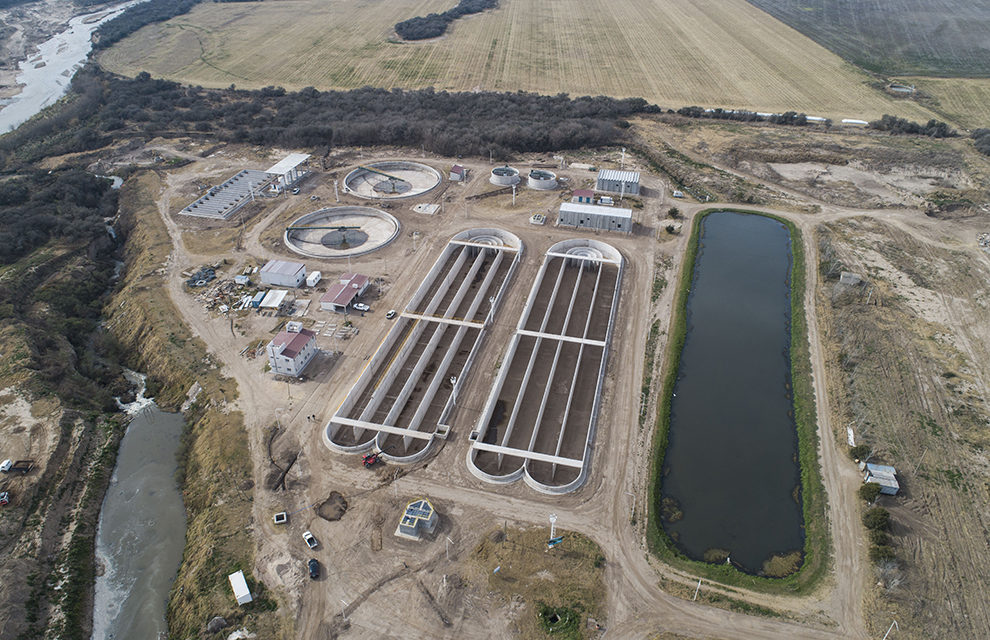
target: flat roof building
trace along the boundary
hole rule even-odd
[[[270,176],[275,177],[276,185],[281,188],[290,187],[307,174],[305,170],[301,171],[297,168],[309,159],[310,155],[302,153],[292,153],[268,169],[265,173]]]
[[[436,527],[439,519],[436,511],[428,499],[418,499],[409,503],[406,508],[395,532],[396,536],[419,541],[424,533],[432,533]]]
[[[271,286],[300,287],[305,280],[306,276],[305,265],[301,263],[278,260],[271,260],[261,268],[260,273],[261,283]]]
[[[318,350],[316,344],[316,333],[310,330],[302,328],[301,322],[288,322],[285,329],[279,333],[267,346],[269,364],[273,373],[292,376],[299,376],[315,356]]]
[[[896,495],[899,491],[899,484],[896,478],[896,469],[891,466],[873,464],[869,463],[861,462],[859,467],[863,475],[863,479],[864,483],[874,483],[880,485],[881,489],[879,493],[887,495]]]
[[[327,293],[322,296],[320,302],[322,310],[340,313],[346,313],[357,297],[364,295],[370,283],[369,276],[353,273],[346,273],[341,275],[337,283],[329,287]]]
[[[558,224],[560,225],[604,231],[612,231],[624,233],[631,233],[632,227],[632,209],[570,202],[560,204]]]
[[[235,596],[237,603],[241,605],[252,602],[253,598],[242,570],[235,573],[229,574],[228,579]]]
[[[627,195],[638,195],[640,190],[640,172],[605,169],[599,171],[596,183],[596,190]]]

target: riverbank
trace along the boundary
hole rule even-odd
[[[20,72],[19,61],[28,60],[37,54],[38,46],[66,27],[71,18],[82,13],[74,3],[57,0],[38,0],[40,1],[0,9],[0,101],[18,94],[21,89],[17,82],[17,76]]]
[[[737,209],[708,209],[697,213],[692,221],[691,236],[681,266],[682,273],[675,296],[674,312],[666,354],[659,408],[656,420],[648,489],[647,544],[652,553],[673,566],[714,581],[769,593],[806,593],[815,588],[826,571],[829,545],[827,525],[825,518],[825,495],[818,465],[816,419],[804,302],[805,286],[805,254],[801,232],[793,223],[780,217]],[[712,564],[691,560],[678,551],[661,525],[661,487],[663,464],[669,441],[671,403],[687,332],[687,302],[693,278],[703,218],[717,211],[728,211],[766,216],[784,224],[790,232],[792,261],[791,278],[791,325],[790,350],[794,413],[798,436],[798,455],[801,471],[801,489],[805,538],[803,563],[796,572],[784,578],[769,578],[746,574],[729,564]]]
[[[125,250],[126,270],[123,284],[107,308],[107,327],[133,355],[132,367],[148,372],[150,383],[160,388],[155,395],[161,408],[174,411],[187,400],[187,393],[196,382],[202,389],[186,411],[187,423],[180,446],[179,471],[187,521],[186,542],[181,566],[170,595],[167,614],[170,637],[195,637],[212,617],[219,615],[232,625],[248,624],[262,638],[283,638],[283,619],[273,614],[279,604],[253,576],[255,543],[251,536],[254,485],[243,415],[232,406],[238,396],[237,382],[224,376],[199,339],[191,335],[167,294],[161,268],[168,260],[173,247],[155,203],[163,183],[155,172],[145,172],[129,179],[121,189],[121,223],[128,239]],[[243,569],[255,598],[251,604],[239,608],[230,593],[227,574]]]

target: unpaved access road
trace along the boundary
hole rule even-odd
[[[288,388],[261,374],[259,362],[238,357],[244,339],[231,335],[227,323],[207,315],[183,289],[182,270],[218,257],[191,255],[182,244],[181,229],[168,212],[172,186],[162,193],[160,211],[175,245],[167,270],[167,291],[193,333],[203,339],[241,389],[237,405],[244,412],[252,446],[257,487],[262,487],[268,458],[264,430],[278,418],[301,451],[297,495],[276,497],[260,495],[255,499],[259,549],[256,574],[270,585],[283,587],[295,612],[294,635],[301,638],[332,637],[346,630],[347,637],[413,637],[420,633],[441,637],[511,637],[506,611],[467,611],[450,627],[425,619],[404,630],[380,619],[386,610],[409,613],[423,603],[410,597],[415,575],[425,575],[444,563],[442,543],[423,551],[393,543],[390,533],[401,497],[427,494],[449,512],[454,557],[467,555],[479,534],[506,521],[543,526],[551,510],[558,515],[558,527],[586,534],[600,545],[607,560],[608,625],[616,637],[648,637],[662,630],[709,638],[866,638],[861,611],[867,570],[857,501],[858,473],[839,451],[833,434],[816,313],[817,257],[813,227],[837,218],[874,215],[904,226],[918,211],[866,211],[833,207],[814,215],[764,210],[793,221],[803,230],[807,279],[806,303],[821,447],[820,460],[828,501],[833,548],[833,572],[814,594],[796,599],[734,590],[731,596],[782,611],[788,620],[749,616],[682,600],[659,589],[661,579],[693,584],[695,579],[652,561],[645,549],[641,516],[649,451],[649,430],[638,430],[638,390],[641,383],[646,334],[653,317],[659,318],[666,334],[678,273],[668,273],[670,283],[654,307],[648,306],[656,245],[651,236],[601,238],[620,247],[628,260],[590,482],[575,494],[550,499],[519,486],[496,488],[471,478],[464,465],[472,408],[481,405],[491,377],[484,374],[504,345],[488,341],[464,397],[477,398],[458,410],[455,433],[434,459],[384,486],[352,460],[330,454],[320,442],[319,423],[324,425],[388,327],[371,325],[344,348],[339,362],[321,379]],[[526,259],[537,262],[548,245],[570,234],[558,229],[531,227],[521,215],[496,218],[478,209],[449,206],[445,215],[426,221],[414,219],[394,246],[364,258],[355,266],[366,272],[388,274],[393,284],[379,305],[400,308],[449,236],[471,226],[500,226],[521,235],[526,243]],[[299,508],[322,498],[331,487],[351,496],[357,517],[372,522],[386,511],[384,552],[369,554],[366,531],[347,531],[343,523],[310,522],[327,547],[335,578],[309,589],[294,565],[302,555],[294,538],[282,538],[269,524],[271,508],[290,499]],[[530,283],[517,280],[493,333],[513,325]],[[256,258],[275,257],[257,242],[265,221],[250,231],[248,243]],[[686,232],[661,247],[678,262],[688,238]],[[679,204],[688,221],[702,209],[733,206],[711,203],[704,205]],[[428,233],[411,243],[408,233],[419,228]],[[631,510],[638,501],[639,526],[631,524]],[[643,217],[660,214],[649,203]],[[459,570],[456,561],[443,571]]]

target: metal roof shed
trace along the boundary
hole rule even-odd
[[[238,604],[243,605],[252,602],[253,598],[246,582],[243,571],[239,571],[229,575],[228,578]]]

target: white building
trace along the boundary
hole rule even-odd
[[[278,260],[273,260],[265,264],[260,271],[261,282],[266,285],[273,286],[300,287],[305,280],[306,276],[305,265],[301,263]]]
[[[583,203],[565,202],[560,205],[558,224],[560,225],[604,231],[612,231],[624,233],[632,233],[632,209],[609,206],[603,206]]]
[[[603,169],[598,174],[596,185],[596,190],[627,195],[638,195],[640,190],[640,172]]]
[[[235,596],[237,603],[241,605],[252,602],[253,598],[242,570],[229,575],[228,579]]]
[[[321,297],[321,310],[345,313],[357,297],[364,295],[370,283],[369,276],[353,273],[344,273],[336,283],[328,288],[328,292]]]
[[[306,282],[307,286],[311,288],[316,286],[322,279],[322,275],[320,271],[312,271],[306,278]]]
[[[316,336],[315,332],[303,328],[300,322],[288,322],[284,330],[277,335],[267,346],[269,364],[273,373],[298,377],[317,354]]]

